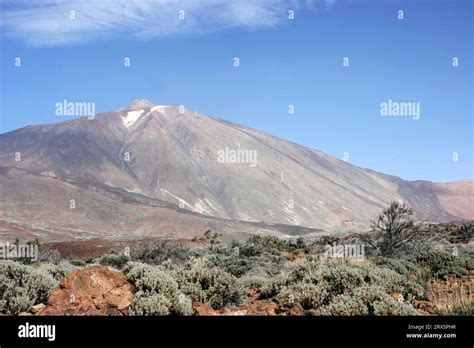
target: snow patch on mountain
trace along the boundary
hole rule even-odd
[[[127,128],[130,128],[139,118],[143,113],[145,111],[142,109],[134,111],[129,111],[126,116],[124,116],[122,117],[124,124]]]

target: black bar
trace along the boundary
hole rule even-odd
[[[96,344],[101,346],[108,345],[129,345],[133,347],[148,344],[170,345],[182,344],[195,346],[202,345],[224,345],[235,344],[248,346],[255,345],[282,345],[289,346],[322,344],[327,345],[396,345],[435,346],[440,345],[473,347],[474,338],[474,317],[338,317],[43,317],[33,316],[11,317],[2,316],[0,320],[0,348],[14,346],[37,345],[85,345]],[[55,324],[55,342],[50,342],[45,338],[18,338],[19,326],[27,323],[39,325]],[[456,334],[456,338],[407,338],[407,334],[419,334],[423,335],[427,333]],[[408,325],[423,326],[422,330],[408,329]],[[436,325],[448,325],[449,329],[441,329]],[[425,325],[431,325],[430,330]]]

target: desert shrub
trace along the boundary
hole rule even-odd
[[[321,236],[315,243],[315,245],[323,246],[328,245],[340,244],[340,238],[332,236]]]
[[[322,307],[317,311],[318,315],[335,316],[352,316],[367,315],[369,314],[367,306],[364,303],[360,298],[356,298],[348,294],[341,294],[336,297],[333,302],[329,304]]]
[[[137,315],[141,316],[152,315],[165,316],[171,314],[170,308],[173,306],[169,298],[162,294],[154,292],[146,292],[140,291],[135,294],[135,298],[130,310],[131,315]]]
[[[0,312],[4,313],[17,314],[21,312],[29,311],[33,305],[40,303],[45,302],[58,283],[52,276],[43,270],[33,268],[32,266],[23,265],[12,261],[0,261]]]
[[[309,252],[310,250],[310,245],[308,245],[305,241],[303,237],[298,237],[298,238],[290,240],[287,244],[287,246],[290,250],[288,251],[300,251]]]
[[[203,260],[187,263],[184,267],[179,268],[174,271],[174,275],[178,282],[180,289],[194,301],[199,301],[208,304],[216,309],[228,305],[239,304],[243,302],[244,296],[243,290],[238,283],[236,278],[232,275],[227,273],[210,263]]]
[[[128,262],[123,269],[124,273],[135,286],[138,290],[158,292],[163,294],[168,297],[173,296],[178,289],[178,285],[174,279],[168,274],[161,270],[160,268],[136,262]]]
[[[191,251],[186,247],[178,244],[174,244],[163,242],[161,244],[149,246],[132,252],[132,258],[137,261],[153,265],[159,265],[169,260],[176,264],[181,264],[188,260],[189,256],[191,255]]]
[[[137,315],[167,315],[171,314],[182,315],[192,315],[193,312],[191,299],[183,294],[180,290],[178,284],[173,277],[160,268],[136,262],[128,262],[123,268],[124,273],[135,286],[137,290],[134,301],[131,307],[131,313]]]
[[[378,267],[369,261],[353,264],[349,264],[338,261],[332,261],[328,263],[309,262],[297,266],[289,272],[283,272],[270,280],[261,288],[261,298],[272,298],[283,307],[298,302],[306,309],[313,308],[321,311],[321,315],[378,315],[384,312],[391,313],[405,313],[409,314],[413,312],[413,307],[399,304],[391,298],[390,293],[402,293],[405,299],[409,301],[415,298],[421,298],[424,294],[424,289],[419,283],[409,281],[408,276],[404,276],[388,268]],[[374,303],[378,303],[376,308]]]
[[[429,251],[431,252],[424,253],[420,255],[416,258],[416,261],[420,266],[428,268],[434,277],[442,278],[449,275],[461,276],[467,274],[469,269],[473,267],[469,264],[473,261],[467,257],[461,256],[456,256],[450,253],[442,251]]]
[[[410,304],[403,302],[398,302],[387,293],[387,289],[379,285],[374,285],[372,286],[365,286],[358,288],[351,292],[352,297],[361,299],[368,308],[369,315],[415,315],[416,313],[415,309]]]
[[[460,226],[455,226],[454,231],[451,232],[448,238],[448,240],[452,243],[465,243],[469,241],[470,239],[474,238],[474,224],[472,223],[467,223]]]
[[[257,275],[253,275],[249,274],[250,275],[245,275],[240,278],[238,278],[237,282],[242,288],[247,290],[254,289],[259,289],[266,285],[269,280],[268,278]]]
[[[380,257],[376,257],[371,260],[378,266],[382,268],[387,268],[403,276],[404,278],[402,284],[404,290],[400,292],[403,293],[406,298],[417,297],[415,298],[425,299],[427,294],[426,284],[431,276],[430,270],[415,263],[407,260]]]
[[[214,253],[206,256],[205,255],[205,259],[226,272],[238,277],[249,271],[254,265],[254,260],[240,256],[230,254],[218,253]]]
[[[135,298],[130,310],[132,315],[138,315],[142,316],[153,315],[163,316],[170,315],[193,315],[192,303],[191,299],[180,292],[177,295],[170,298],[163,294],[151,291],[139,291],[135,294]]]
[[[41,261],[49,263],[56,264],[60,262],[62,258],[61,254],[58,250],[45,247],[41,246],[39,246],[39,254],[38,261]]]
[[[247,257],[254,256],[258,256],[264,253],[274,254],[283,251],[286,247],[286,243],[282,239],[272,236],[252,236],[242,245],[240,247],[240,254]]]
[[[411,275],[418,276],[422,271],[419,266],[414,263],[407,260],[391,258],[383,257],[375,257],[371,260],[375,265],[383,267],[388,268],[402,275],[407,277]]]
[[[309,262],[301,265],[297,265],[292,271],[286,273],[282,273],[273,279],[272,283],[262,289],[263,296],[273,296],[282,288],[290,284],[294,284],[298,282],[317,284],[324,284],[331,296],[343,293],[364,283],[364,271],[360,269],[335,262],[329,264]]]
[[[45,263],[41,263],[37,265],[32,266],[39,270],[43,271],[50,275],[56,280],[60,280],[65,277],[71,272],[75,269],[75,266],[68,262],[62,262],[55,264]]]
[[[384,316],[393,315],[400,316],[404,316],[417,315],[416,311],[413,306],[405,303],[400,303],[392,298],[387,297],[376,301],[373,303],[374,315]]]
[[[102,256],[96,260],[94,261],[97,263],[101,265],[113,267],[114,268],[120,270],[124,267],[126,263],[130,261],[131,259],[130,257],[124,254],[119,254],[111,253]]]
[[[226,253],[221,252],[217,253],[210,253],[203,258],[224,271],[233,275],[239,277],[257,268],[264,269],[269,274],[277,274],[283,267],[285,262],[282,256],[272,255],[247,256],[240,254],[235,254],[231,252]]]
[[[287,241],[274,236],[253,236],[243,243],[232,242],[231,246],[233,249],[237,247],[241,256],[246,257],[264,256],[269,258],[269,255],[281,256],[282,251],[292,252],[299,251],[309,252],[310,248],[301,237]]]
[[[282,306],[286,307],[290,307],[297,303],[301,304],[304,309],[318,308],[324,303],[328,295],[327,290],[325,286],[321,284],[315,285],[311,283],[299,283],[287,286],[280,290],[279,294],[275,297],[275,301]]]
[[[232,242],[230,246],[217,248],[207,251],[203,258],[225,271],[237,277],[241,277],[245,274],[247,274],[255,269],[264,269],[268,275],[275,275],[281,272],[289,263],[282,253],[295,252],[308,252],[309,248],[302,238],[287,241],[271,236],[254,236],[242,243]]]
[[[277,296],[281,290],[290,284],[295,282],[292,281],[293,277],[291,273],[284,272],[279,274],[274,277],[268,282],[264,284],[261,288],[261,298],[271,298]]]
[[[455,303],[450,314],[450,315],[465,316],[474,316],[474,302],[470,302],[466,303],[462,302],[459,302]]]
[[[328,290],[333,296],[337,294],[341,294],[364,284],[365,273],[360,269],[351,267],[344,265],[335,265],[329,266],[322,267],[320,273],[316,274],[315,280],[318,282],[325,281],[328,285]]]
[[[381,286],[373,286],[367,285],[355,289],[349,293],[338,295],[327,305],[322,307],[318,310],[318,314],[323,315],[380,315],[384,316],[391,315],[415,315],[416,313],[415,309],[410,305],[405,303],[399,303],[386,293],[386,289]]]
[[[404,297],[410,301],[415,298],[422,298],[425,293],[424,287],[419,283],[410,280],[409,276],[404,276],[390,269],[371,266],[369,266],[364,281],[370,285],[372,284],[381,286],[389,293],[401,293]]]
[[[243,275],[242,277],[238,278],[238,282],[243,288],[247,290],[254,289],[260,289],[270,282],[272,275],[267,271],[265,267],[255,267]]]
[[[71,259],[73,260],[69,260],[69,263],[74,266],[80,267],[84,267],[88,264],[83,260],[77,259]]]

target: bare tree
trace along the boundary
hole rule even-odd
[[[406,204],[395,201],[378,216],[377,220],[372,222],[370,232],[360,234],[358,238],[365,242],[371,247],[376,250],[378,254],[388,257],[398,256],[403,253],[416,252],[420,252],[429,248],[431,237],[429,230],[423,228],[423,222],[417,222],[413,216],[413,210]]]
[[[211,232],[211,230],[207,230],[204,234],[204,236],[199,239],[206,241],[210,244],[210,249],[212,250],[214,245],[217,245],[221,243],[222,242],[218,239],[223,236],[221,235],[223,234],[216,232]]]

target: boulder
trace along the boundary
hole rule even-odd
[[[61,280],[59,288],[52,293],[45,308],[41,310],[40,315],[94,315],[98,316],[107,315],[127,315],[129,306],[132,304],[134,298],[133,291],[133,286],[128,280],[126,276],[121,273],[104,266],[93,266],[82,269],[77,269]]]

